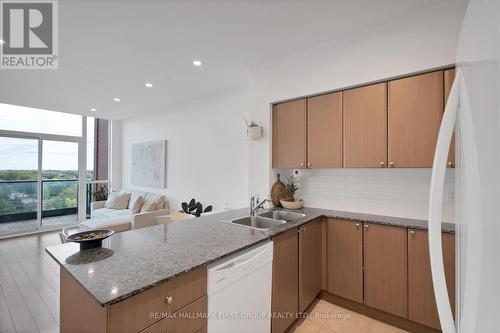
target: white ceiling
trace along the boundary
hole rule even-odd
[[[99,117],[120,120],[149,111],[168,110],[168,106],[189,99],[196,98],[234,87],[248,85],[249,69],[258,65],[332,40],[403,15],[437,4],[440,0],[336,0],[324,1],[304,0],[260,1],[228,0],[180,1],[128,0],[59,0],[59,70],[0,70],[0,102],[80,114],[95,115],[88,108],[97,107]],[[198,68],[191,65],[194,58],[203,61],[203,66]],[[145,81],[154,83],[154,89],[144,88]],[[111,99],[116,96],[122,99],[118,104]]]

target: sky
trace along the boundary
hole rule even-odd
[[[77,115],[5,104],[0,103],[0,130],[8,130],[77,136],[81,136],[81,125],[82,117]],[[0,136],[0,170],[10,169],[15,170],[36,170],[38,161],[38,144],[36,139],[25,139],[5,137]],[[44,170],[78,170],[77,144],[69,142],[43,141],[43,148],[42,165]],[[87,170],[93,170],[94,128],[94,118],[88,117],[87,122]]]

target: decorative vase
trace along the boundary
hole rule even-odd
[[[280,174],[277,175],[277,180],[273,185],[271,189],[271,198],[273,205],[277,207],[281,207],[282,206],[280,202],[280,200],[284,198],[286,196],[285,193],[285,185],[280,179]]]

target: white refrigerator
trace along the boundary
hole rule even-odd
[[[430,193],[429,214],[429,244],[433,282],[440,321],[444,333],[479,333],[500,332],[500,0],[470,0],[462,25],[457,52],[457,68],[455,81],[446,106],[435,153]],[[444,277],[441,246],[441,208],[447,153],[454,127],[457,137],[458,164],[455,171],[456,183],[456,223],[457,259],[457,293],[456,318],[453,320]]]

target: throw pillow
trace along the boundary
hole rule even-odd
[[[140,211],[141,213],[155,211],[156,209],[156,205],[155,203],[150,201],[145,201],[142,206]]]
[[[136,214],[140,212],[142,207],[144,203],[144,200],[142,196],[138,196],[132,204],[133,205],[129,204],[129,209],[131,210],[132,214]],[[132,202],[132,199],[131,200]]]
[[[105,208],[118,209],[127,209],[131,193],[116,192],[112,192],[108,197],[105,204]]]
[[[142,193],[135,192],[131,192],[131,196],[129,202],[128,209],[130,209],[133,215],[134,214],[139,213],[144,202],[144,197],[140,194]]]

